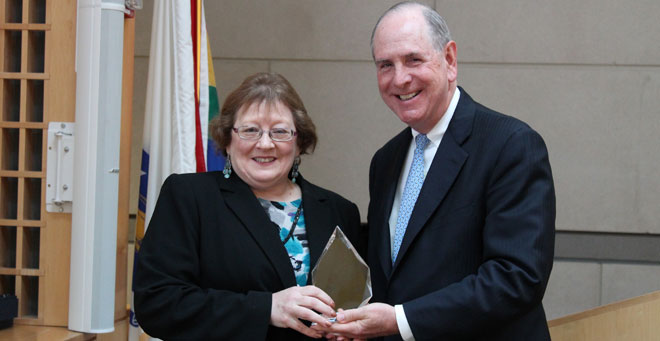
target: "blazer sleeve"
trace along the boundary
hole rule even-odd
[[[200,287],[200,257],[199,253],[200,227],[200,208],[195,184],[190,176],[171,175],[163,185],[150,224],[136,257],[133,288],[136,317],[140,325],[149,335],[170,340],[214,339],[231,340],[265,340],[268,331],[272,298],[271,293],[253,291],[242,293]]]
[[[487,182],[484,225],[482,235],[482,263],[476,273],[466,276],[463,280],[403,304],[404,310],[414,335],[423,339],[440,339],[449,335],[474,335],[495,326],[509,322],[541,306],[541,302],[551,271],[554,252],[555,202],[554,186],[546,147],[540,135],[528,127],[512,132],[498,155]]]

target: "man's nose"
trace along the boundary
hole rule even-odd
[[[394,82],[395,86],[399,87],[403,87],[409,83],[410,83],[411,79],[410,72],[404,67],[397,67],[395,70]]]

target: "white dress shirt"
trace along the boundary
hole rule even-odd
[[[452,118],[460,96],[460,92],[457,87],[447,109],[447,110],[436,124],[426,136],[430,141],[424,151],[424,177],[428,172],[432,162],[438,148]],[[412,129],[412,138],[399,180],[389,220],[390,240],[390,247],[392,248],[399,209],[407,177],[410,170],[416,145],[415,138],[420,133]],[[397,323],[401,337],[406,341],[413,341],[415,340],[408,322],[402,304],[395,305],[395,310]]]

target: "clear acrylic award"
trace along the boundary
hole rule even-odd
[[[351,309],[360,307],[367,304],[372,295],[372,291],[370,275],[370,270],[366,263],[352,245],[339,226],[337,226],[328,241],[317,263],[312,270],[312,284],[318,287],[328,294],[335,302],[335,309]]]

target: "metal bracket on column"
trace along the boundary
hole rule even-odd
[[[72,208],[73,188],[74,152],[74,132],[75,124],[71,122],[50,122],[48,132],[47,170],[46,209],[49,212],[55,212],[70,213]]]

